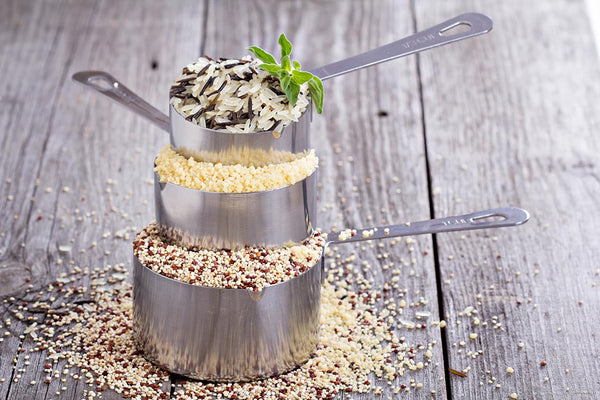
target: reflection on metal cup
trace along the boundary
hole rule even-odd
[[[300,242],[311,235],[316,225],[316,195],[317,169],[310,176],[292,185],[268,191],[245,193],[222,193],[201,191],[166,182],[160,182],[156,172],[154,177],[155,191],[156,219],[162,230],[163,234],[183,246],[209,248],[240,248],[246,245],[261,246],[280,246],[289,242]]]
[[[276,285],[267,286],[259,292],[243,289],[230,289],[196,286],[165,277],[146,267],[134,255],[133,260],[133,325],[137,344],[147,359],[172,372],[195,379],[234,382],[265,378],[286,372],[307,361],[318,343],[322,268],[321,259],[305,273]]]
[[[169,132],[171,145],[175,148],[184,148],[194,151],[210,152],[217,155],[239,149],[260,150],[269,151],[273,150],[294,153],[300,153],[310,149],[310,125],[312,118],[312,108],[310,103],[307,109],[299,120],[274,131],[267,131],[251,133],[232,133],[227,131],[208,129],[188,120],[176,111],[173,105],[169,105],[169,114],[170,128]]]

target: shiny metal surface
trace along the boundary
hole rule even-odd
[[[232,133],[204,128],[194,122],[188,121],[170,105],[169,109],[170,129],[170,141],[172,146],[176,148],[184,148],[192,151],[199,150],[206,152],[211,152],[216,155],[227,153],[234,149],[263,150],[267,151],[274,150],[298,153],[310,149],[310,141],[309,130],[312,119],[312,107],[309,103],[307,110],[298,121],[276,131],[276,135],[273,131],[267,131],[252,133]]]
[[[322,67],[309,70],[310,72],[324,80],[363,68],[402,57],[476,36],[487,33],[493,29],[493,21],[485,15],[477,13],[465,13],[427,29],[386,45],[381,46],[369,51]],[[455,29],[460,26],[465,29]]]
[[[267,287],[258,293],[243,289],[224,289],[195,286],[164,277],[141,265],[138,259],[133,257],[133,321],[137,344],[149,360],[172,372],[196,379],[216,381],[242,381],[259,379],[279,374],[294,368],[308,360],[318,341],[319,321],[321,267],[316,267],[299,276],[280,284]]]
[[[120,82],[109,73],[102,71],[81,71],[76,73],[72,77],[73,80],[104,95],[138,115],[143,117],[165,131],[169,131],[169,117],[151,105]]]
[[[311,175],[298,183],[275,190],[249,193],[217,193],[191,189],[171,183],[161,182],[155,172],[155,201],[156,219],[162,230],[163,234],[183,245],[207,248],[240,248],[246,245],[269,246],[280,246],[290,241],[300,242],[310,235],[316,225],[316,195],[317,169]]]
[[[74,80],[105,95],[139,115],[149,120],[169,133],[171,145],[176,148],[184,148],[190,151],[212,152],[217,158],[222,153],[241,148],[268,150],[278,150],[296,153],[301,152],[310,148],[309,126],[312,118],[312,107],[297,121],[278,131],[275,136],[272,131],[252,133],[231,133],[204,128],[193,122],[187,120],[169,105],[169,118],[135,94],[109,74],[101,71],[82,71],[72,75]],[[435,26],[397,41],[372,50],[310,71],[324,80],[362,68],[486,33],[492,29],[493,23],[487,16],[475,13],[466,13],[458,16]],[[459,26],[468,27],[467,31],[452,31]]]
[[[403,236],[408,236],[470,230],[484,229],[517,226],[523,224],[529,220],[530,215],[526,210],[516,207],[505,207],[479,211],[467,214],[401,224],[377,227],[378,228],[357,229],[355,236],[345,239],[339,239],[340,232],[328,234],[328,244],[335,243],[343,243],[361,241],[367,239],[361,235],[363,231],[374,231],[368,233],[368,239],[380,239]]]
[[[321,280],[325,264],[323,253],[313,267],[303,274],[276,285],[268,286],[260,292],[252,292],[245,289],[225,289],[196,286],[170,279],[143,266],[137,258],[133,256],[133,322],[137,345],[149,360],[172,372],[196,379],[233,382],[259,379],[283,373],[305,362],[318,343]],[[345,243],[402,236],[521,225],[529,219],[529,213],[523,209],[509,207],[482,211],[474,213],[425,221],[366,229],[374,235],[362,235],[360,229],[353,238],[339,240],[340,233],[330,234],[326,246],[332,243]]]

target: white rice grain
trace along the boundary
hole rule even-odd
[[[307,84],[302,85],[296,105],[291,106],[282,91],[279,80],[259,68],[260,61],[247,56],[239,60],[231,59],[216,61],[202,57],[196,62],[187,66],[171,88],[170,102],[178,113],[190,121],[203,127],[235,133],[249,133],[267,131],[276,127],[280,129],[299,119],[310,104]],[[249,99],[253,109],[249,110]],[[234,64],[240,64],[232,67],[226,68]]]

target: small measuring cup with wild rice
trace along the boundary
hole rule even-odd
[[[515,226],[525,223],[529,217],[527,211],[517,208],[500,208],[451,217],[355,231],[347,231],[330,234],[320,257],[311,268],[299,275],[256,291],[242,288],[220,288],[194,285],[164,276],[143,265],[133,252],[133,325],[137,344],[147,359],[172,372],[195,379],[229,382],[254,380],[268,377],[286,372],[307,361],[318,343],[321,288],[325,265],[324,250],[327,245],[422,234]]]
[[[108,73],[99,71],[82,71],[73,75],[74,80],[101,93],[155,124],[169,133],[171,146],[190,152],[198,151],[211,152],[218,158],[222,153],[226,153],[233,149],[253,149],[285,151],[295,153],[302,152],[310,148],[309,128],[312,117],[311,104],[298,120],[284,127],[278,125],[275,129],[244,133],[236,133],[204,127],[193,121],[197,120],[181,114],[170,103],[168,116],[155,108],[134,93]],[[435,26],[402,39],[361,54],[309,71],[324,80],[362,68],[486,33],[492,29],[493,23],[487,16],[476,13],[465,13]],[[186,79],[176,82],[174,95],[184,95]],[[245,113],[247,118],[249,112],[246,108]]]

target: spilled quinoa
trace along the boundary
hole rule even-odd
[[[298,400],[331,399],[340,392],[381,394],[381,384],[387,382],[395,393],[411,390],[405,385],[400,386],[397,380],[407,374],[430,366],[434,343],[413,345],[395,333],[395,323],[390,319],[388,310],[379,311],[376,305],[380,297],[378,292],[348,290],[338,285],[325,282],[322,288],[319,343],[308,361],[296,369],[285,374],[254,382],[236,383],[212,383],[190,380],[178,376],[169,388],[170,374],[146,360],[136,346],[132,317],[132,286],[123,280],[125,267],[121,266],[97,268],[93,271],[77,270],[62,282],[50,283],[30,304],[13,298],[4,300],[12,310],[21,310],[14,317],[24,324],[23,339],[32,350],[16,356],[15,363],[33,353],[41,353],[39,366],[48,376],[41,382],[21,382],[21,369],[12,381],[13,385],[57,387],[78,381],[83,388],[82,398],[91,400],[104,398],[103,393],[110,390],[125,398],[195,400],[205,399],[274,400],[293,398]],[[119,274],[119,282],[108,287],[106,281]],[[92,278],[92,284],[90,292],[81,283]],[[41,319],[26,316],[31,313],[47,315]],[[62,305],[57,311],[51,304],[56,302]],[[10,328],[10,318],[3,323]]]
[[[380,394],[380,389],[371,378],[372,374],[383,378],[390,383],[407,372],[423,369],[429,364],[434,344],[415,347],[406,343],[404,338],[396,336],[392,329],[392,324],[384,321],[381,314],[371,306],[375,296],[366,292],[360,293],[350,291],[325,283],[322,289],[319,344],[310,359],[298,368],[288,373],[254,382],[238,383],[211,383],[186,380],[175,387],[174,399],[183,400],[213,399],[217,398],[247,400],[266,399],[270,400],[293,399],[331,399],[341,392],[367,393]]]
[[[211,192],[238,193],[245,193],[271,190],[294,184],[311,175],[318,168],[318,159],[313,150],[296,154],[289,153],[277,154],[277,163],[273,163],[257,166],[251,162],[247,165],[235,164],[230,165],[196,160],[194,157],[187,157],[177,152],[170,146],[165,146],[155,159],[155,170],[161,182],[167,182],[193,189]]]

